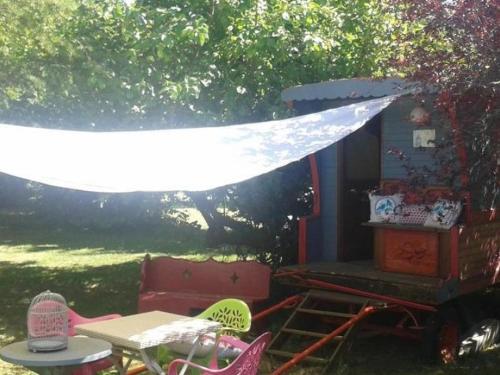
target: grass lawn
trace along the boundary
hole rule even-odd
[[[203,247],[202,231],[186,225],[140,228],[109,232],[99,232],[73,228],[44,227],[27,219],[5,219],[0,222],[0,347],[16,340],[24,339],[26,314],[31,298],[42,291],[49,289],[64,295],[70,307],[85,316],[94,316],[111,313],[130,314],[136,312],[136,307],[139,279],[139,265],[146,252],[156,255],[164,254],[190,257],[199,259],[211,256],[228,257],[232,255],[208,250]],[[455,366],[449,367],[429,366],[419,359],[418,344],[385,338],[376,338],[368,340],[356,342],[345,364],[340,369],[340,374],[356,374],[363,375],[374,374],[439,375],[476,373],[481,374],[498,374],[500,366],[500,350],[493,350],[476,357],[467,359]],[[0,361],[0,375],[10,375],[29,374],[27,370]],[[303,367],[292,370],[291,374],[316,374],[318,369]]]

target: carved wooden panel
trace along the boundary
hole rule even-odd
[[[382,249],[382,253],[379,258],[380,268],[384,271],[405,273],[430,276],[438,276],[439,270],[439,248],[438,233],[430,232],[423,232],[407,230],[391,229],[384,229],[382,238],[380,238]]]

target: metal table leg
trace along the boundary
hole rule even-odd
[[[191,361],[196,351],[196,347],[200,339],[200,336],[198,336],[193,342],[192,348],[188,354],[187,361]],[[188,365],[186,364],[184,364],[180,371],[179,375],[184,375],[187,369]]]
[[[156,374],[161,375],[165,375],[165,373],[159,364],[148,355],[147,351],[143,349],[139,351],[140,354],[144,363],[149,370]]]
[[[128,357],[127,358],[124,364],[123,360],[127,357],[124,356],[123,352],[119,352],[114,350],[113,354],[110,358],[114,366],[118,371],[120,375],[126,375],[128,371],[128,369],[132,361],[132,358]]]

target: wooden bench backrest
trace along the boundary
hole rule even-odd
[[[202,294],[239,296],[246,296],[260,298],[267,298],[269,294],[269,287],[271,271],[270,267],[253,261],[219,262],[212,259],[200,262],[168,257],[157,257],[152,259],[147,255],[142,265],[141,286],[141,292],[150,290],[157,291]]]

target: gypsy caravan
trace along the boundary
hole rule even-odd
[[[311,84],[287,89],[282,94],[283,99],[301,115],[391,95],[402,95],[361,128],[336,143],[309,156],[314,199],[312,214],[299,220],[299,235],[298,264],[281,268],[276,275],[281,283],[299,288],[305,292],[289,298],[289,303],[296,303],[297,307],[271,344],[269,353],[289,361],[276,370],[275,374],[284,373],[297,362],[306,359],[325,364],[324,373],[330,373],[334,360],[353,328],[362,320],[368,321],[364,329],[407,337],[427,340],[427,349],[447,363],[455,358],[463,333],[475,324],[473,306],[465,301],[469,296],[499,282],[500,260],[500,222],[493,209],[485,212],[474,206],[472,193],[460,187],[468,176],[459,176],[457,181],[448,186],[431,175],[424,184],[416,179],[416,172],[435,169],[437,146],[445,134],[447,118],[433,108],[434,90],[396,79],[377,80],[351,79]],[[370,323],[368,316],[382,311],[402,314],[392,326]],[[464,146],[455,132],[453,149],[456,155],[448,155],[464,171]],[[314,332],[302,323],[310,319],[333,323],[331,331]],[[285,349],[287,342],[293,341],[293,336],[304,345],[297,353],[296,348]],[[420,90],[419,96],[402,94]]]

